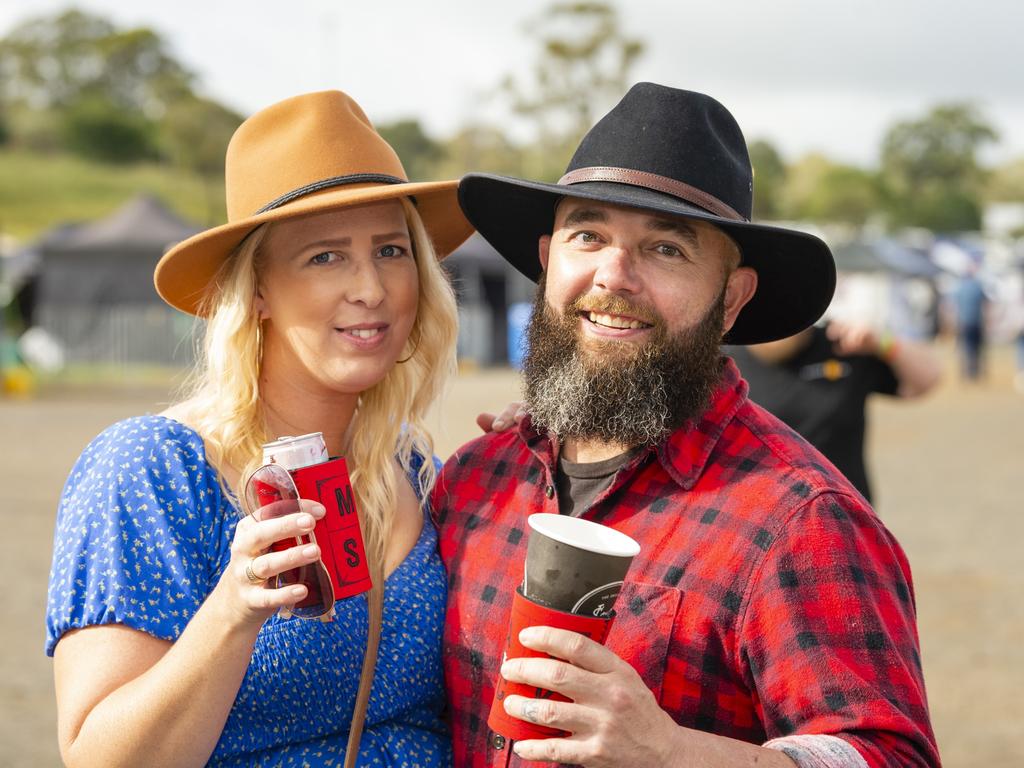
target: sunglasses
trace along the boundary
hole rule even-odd
[[[292,477],[288,471],[278,464],[267,464],[258,468],[247,481],[244,496],[245,512],[260,521],[277,518],[300,511],[299,494]],[[319,619],[325,622],[332,621],[335,614],[334,605],[335,601],[333,584],[324,562],[319,558],[314,562],[283,572],[272,579],[276,588],[300,584],[307,586],[308,595],[289,609],[280,609],[285,619],[292,615],[304,619]],[[311,532],[277,541],[271,545],[271,551],[279,552],[311,543],[316,544],[315,533]]]

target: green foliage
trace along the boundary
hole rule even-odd
[[[525,31],[541,45],[534,69],[533,81],[524,85],[511,76],[505,79],[502,90],[515,113],[532,121],[537,129],[539,152],[527,158],[527,166],[535,169],[534,178],[554,179],[561,175],[569,157],[583,135],[603,113],[623,95],[629,81],[629,74],[646,47],[641,40],[629,37],[622,30],[617,12],[612,5],[602,2],[565,2],[551,4],[542,14],[527,23]]]
[[[0,232],[24,240],[28,240],[61,223],[90,220],[107,215],[139,192],[149,192],[159,197],[186,219],[200,223],[210,216],[204,196],[204,181],[195,174],[151,162],[128,165],[113,165],[85,159],[69,154],[41,154],[22,150],[0,149]],[[213,188],[217,203],[212,221],[225,221],[223,179],[218,179]]]
[[[436,179],[436,168],[445,155],[444,145],[427,136],[418,120],[406,119],[391,123],[377,126],[378,131],[396,151],[410,180],[419,181]]]
[[[65,147],[87,158],[114,163],[130,163],[155,157],[155,125],[136,112],[125,110],[102,98],[93,97],[80,99],[61,114],[61,124]]]
[[[895,224],[927,227],[941,232],[976,229],[980,226],[980,199],[984,176],[977,159],[980,148],[998,138],[995,131],[969,104],[947,104],[934,107],[924,118],[899,123],[890,128],[883,141],[881,157],[881,176],[890,205],[891,220]]]
[[[5,103],[23,103],[38,108],[67,108],[86,98],[101,97],[120,107],[155,114],[162,110],[168,100],[190,90],[192,75],[168,53],[166,44],[158,34],[148,29],[117,30],[109,20],[77,10],[68,10],[53,16],[34,17],[19,24],[0,43],[0,99]]]
[[[756,140],[749,145],[748,150],[754,174],[753,218],[767,220],[779,218],[782,214],[782,202],[780,198],[786,179],[786,168],[781,157],[773,145],[765,140]]]
[[[985,189],[985,199],[995,202],[1024,202],[1024,157],[1020,157],[993,170],[987,181]]]

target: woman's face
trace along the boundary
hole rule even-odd
[[[264,321],[264,371],[267,376],[289,376],[289,384],[308,390],[328,390],[335,393],[358,394],[380,382],[400,357],[417,315],[419,289],[418,272],[403,208],[397,200],[338,210],[273,224],[262,243],[256,307]]]

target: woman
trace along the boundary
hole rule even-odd
[[[358,764],[438,766],[450,762],[447,736],[439,718],[443,700],[439,653],[446,583],[423,504],[437,469],[422,419],[453,365],[457,318],[453,293],[437,262],[472,232],[456,205],[455,182],[409,183],[396,156],[351,98],[337,91],[303,95],[269,107],[240,125],[226,158],[228,224],[198,234],[169,251],[156,267],[156,289],[171,306],[206,318],[204,353],[187,398],[160,415],[129,419],[107,429],[85,450],[69,476],[59,507],[49,594],[47,652],[54,655],[61,753],[67,765],[342,765],[355,765],[362,705],[368,702]],[[370,594],[338,601],[334,622],[305,621],[276,613],[306,597],[305,586],[271,588],[273,576],[319,557],[315,544],[269,553],[272,542],[305,534],[324,513],[321,505],[305,501],[301,511],[275,520],[238,516],[245,479],[261,462],[261,444],[278,436],[323,431],[329,454],[347,456],[375,587]],[[383,629],[373,620],[383,601]]]

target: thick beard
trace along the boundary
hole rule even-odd
[[[629,446],[656,445],[681,425],[703,414],[721,377],[720,344],[723,332],[725,289],[696,325],[669,336],[663,322],[651,307],[631,305],[616,297],[602,305],[592,299],[577,298],[560,316],[546,304],[543,274],[536,293],[528,334],[528,346],[524,360],[525,398],[535,426],[558,437],[591,440]],[[585,302],[587,309],[641,317],[654,326],[653,339],[638,348],[624,342],[582,340],[579,314]]]

